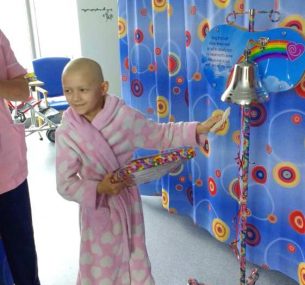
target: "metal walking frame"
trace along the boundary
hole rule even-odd
[[[30,91],[30,97],[25,101],[20,103],[16,102],[8,101],[8,106],[11,112],[14,122],[18,123],[22,123],[25,125],[25,129],[26,137],[34,133],[38,133],[40,140],[44,140],[41,133],[45,131],[46,132],[46,136],[51,142],[55,143],[55,132],[60,122],[61,118],[60,112],[53,108],[49,107],[47,98],[48,92],[42,88],[43,82],[37,80],[34,73],[29,73],[25,75],[25,79],[27,79]],[[43,95],[42,99],[38,96],[38,92]]]

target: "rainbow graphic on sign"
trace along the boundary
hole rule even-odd
[[[279,59],[280,58],[287,59],[290,61],[294,61],[298,58],[304,54],[305,48],[303,44],[289,41],[285,40],[269,40],[269,41],[265,47],[263,48],[256,46],[250,49],[250,54],[249,59],[258,63],[258,62],[270,59],[271,58],[275,58]],[[244,60],[244,56],[241,56],[238,62]]]

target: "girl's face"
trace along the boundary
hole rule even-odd
[[[74,72],[69,72],[63,76],[63,80],[62,81],[64,94],[69,104],[79,115],[84,116],[90,123],[97,114],[103,107],[106,94],[108,90],[108,81],[101,82],[93,75],[89,72],[73,71]]]

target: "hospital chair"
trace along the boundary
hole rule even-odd
[[[38,81],[43,82],[43,86],[39,86],[39,87],[35,89],[37,91],[40,98],[46,97],[48,106],[49,107],[54,109],[60,111],[67,109],[68,105],[62,90],[61,78],[62,72],[65,66],[70,60],[70,58],[64,57],[43,57],[32,60],[33,70]]]
[[[65,66],[70,60],[70,58],[64,57],[43,57],[32,60],[33,72],[30,78],[28,78],[31,95],[27,101],[15,106],[15,117],[19,118],[21,122],[26,119],[25,113],[30,111],[30,125],[25,127],[27,135],[37,132],[42,140],[41,132],[46,130],[46,136],[51,142],[55,142],[55,131],[60,122],[62,111],[68,108],[68,104],[63,93],[61,79],[62,72]],[[11,109],[14,107],[12,104]]]

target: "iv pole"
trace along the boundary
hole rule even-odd
[[[247,226],[247,213],[248,185],[249,159],[250,135],[250,131],[251,109],[250,104],[241,105],[241,124],[240,147],[239,161],[240,163],[239,177],[240,191],[239,205],[240,205],[239,211],[240,219],[239,223],[240,229],[239,233],[240,241],[240,250],[239,254],[240,268],[240,285],[254,285],[259,276],[257,268],[253,269],[249,277],[246,280],[246,248]],[[228,24],[234,23],[238,14],[249,14],[248,32],[254,32],[255,17],[256,13],[269,13],[269,17],[272,22],[275,22],[279,20],[279,12],[271,10],[272,11],[256,11],[255,9],[251,9],[247,12],[238,13],[234,12],[230,13],[227,17]],[[259,41],[259,45],[262,49],[269,39],[263,39]],[[247,62],[247,58],[250,53],[250,49],[246,46],[245,56]],[[229,21],[229,17],[233,16],[234,17],[233,21]]]
[[[248,186],[249,157],[250,135],[250,121],[251,117],[250,115],[251,109],[250,105],[241,106],[241,131],[242,131],[240,143],[242,156],[241,158],[240,183],[241,194],[240,199],[240,207],[241,219],[240,223],[241,227],[240,236],[240,284],[245,285],[246,279],[246,252],[247,218],[247,208]],[[254,31],[254,26],[255,10],[251,9],[249,12],[249,31],[252,32]]]
[[[242,102],[233,102],[241,104],[241,123],[240,146],[239,159],[238,157],[239,165],[239,179],[240,191],[241,191],[239,199],[239,214],[240,220],[238,220],[238,224],[240,227],[239,233],[240,243],[240,251],[235,247],[236,254],[240,262],[240,285],[254,285],[258,279],[259,276],[257,268],[252,269],[250,274],[246,279],[246,248],[247,226],[247,213],[248,185],[249,159],[250,133],[251,107],[250,108],[251,100]],[[234,11],[227,16],[226,20],[228,24],[234,24],[237,15],[245,14],[249,14],[248,32],[254,32],[255,15],[265,13],[269,14],[269,18],[271,22],[277,22],[281,14],[277,11],[272,10],[270,11],[259,11],[251,8],[248,12],[236,12]],[[263,49],[268,42],[269,38],[262,38],[257,41],[250,40],[247,44],[244,55],[245,59],[245,62],[249,63],[248,58],[251,52],[249,44],[250,45],[258,46]],[[190,278],[188,281],[188,285],[204,285],[204,283],[199,283],[195,278]],[[223,94],[226,100],[227,94]],[[227,98],[230,102],[232,99]]]

